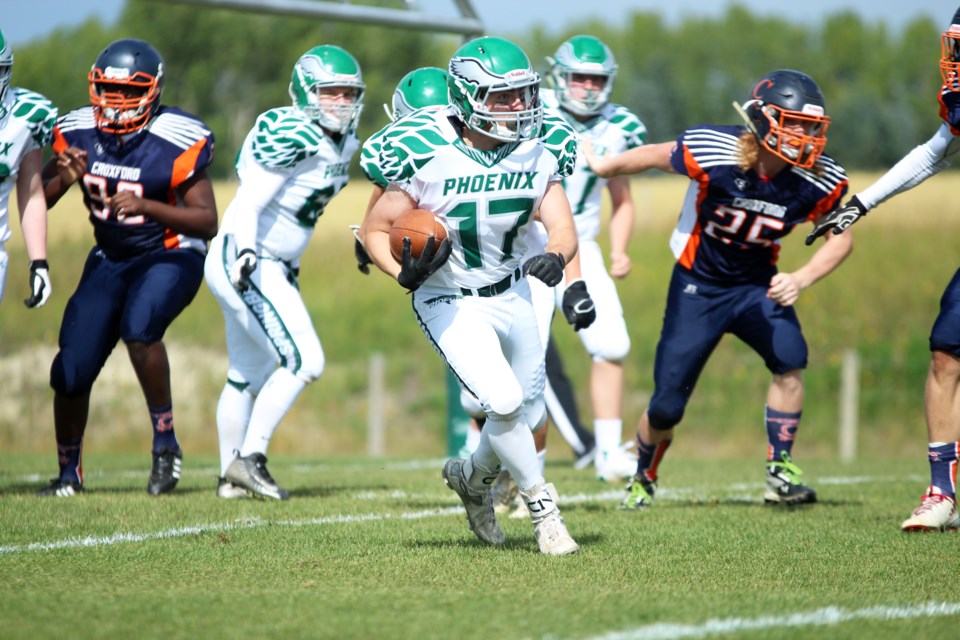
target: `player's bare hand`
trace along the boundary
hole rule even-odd
[[[72,185],[80,179],[86,171],[88,162],[87,152],[75,147],[67,147],[64,151],[58,154],[56,164],[58,174],[61,184],[65,187]]]
[[[782,306],[791,306],[796,302],[799,297],[801,289],[800,285],[795,277],[789,273],[777,273],[772,277],[767,293],[767,297]]]
[[[592,141],[588,138],[581,140],[581,150],[588,165],[593,172],[600,177],[605,178],[612,177],[613,173],[608,170],[608,162],[606,158],[598,156],[593,146]]]
[[[108,198],[107,203],[111,210],[116,216],[118,220],[144,214],[144,200],[136,195],[131,191],[120,191],[111,198]]]
[[[629,274],[632,269],[632,261],[626,253],[615,252],[611,254],[611,263],[609,271],[612,277],[620,279],[624,278]]]

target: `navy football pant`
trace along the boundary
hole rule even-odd
[[[117,341],[153,343],[161,340],[167,328],[196,295],[203,278],[203,256],[192,249],[171,250],[120,261],[111,260],[95,247],[89,255],[77,288],[66,305],[59,335],[59,351],[51,367],[51,385],[56,392],[71,397],[88,393]]]
[[[960,269],[958,269],[942,295],[940,302],[940,312],[934,323],[929,340],[931,351],[941,351],[951,354],[956,357],[960,358]]]
[[[648,410],[649,423],[653,429],[670,429],[681,421],[686,406],[705,364],[724,334],[730,333],[738,337],[760,355],[772,374],[781,374],[806,367],[808,351],[794,307],[782,307],[766,297],[767,286],[759,284],[720,286],[707,283],[695,278],[684,268],[676,264],[670,283],[662,331],[657,348],[654,369],[655,388]]]

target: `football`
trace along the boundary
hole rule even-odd
[[[447,235],[446,228],[442,220],[432,212],[424,209],[413,209],[402,214],[393,224],[389,235],[391,254],[399,262],[401,258],[404,236],[411,239],[411,253],[414,258],[420,257],[428,239],[432,236],[436,238],[434,245],[434,252]]]

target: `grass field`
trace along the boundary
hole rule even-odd
[[[807,476],[820,493],[820,504],[793,509],[762,506],[762,463],[754,460],[691,461],[676,457],[664,463],[656,507],[641,513],[614,510],[620,491],[566,465],[549,464],[546,476],[557,484],[568,528],[583,547],[578,555],[549,559],[538,554],[528,521],[502,520],[508,539],[503,549],[486,548],[468,531],[458,499],[439,479],[440,459],[367,460],[278,457],[270,470],[292,493],[290,502],[221,501],[214,497],[215,459],[188,456],[181,485],[169,497],[149,498],[144,491],[148,464],[143,455],[90,455],[86,461],[88,493],[69,500],[38,500],[32,491],[47,478],[35,472],[46,465],[34,455],[0,453],[0,614],[4,638],[358,638],[460,638],[651,639],[725,637],[752,638],[950,638],[960,622],[960,599],[954,586],[959,565],[956,534],[903,535],[897,525],[915,504],[926,479],[911,463],[861,462],[848,466],[815,462],[806,465]]]
[[[220,311],[205,289],[172,328],[167,341],[174,373],[177,430],[186,454],[183,479],[175,494],[152,500],[144,491],[149,465],[149,427],[138,387],[122,349],[115,352],[94,389],[84,463],[88,493],[75,499],[42,501],[32,495],[56,470],[47,372],[55,350],[59,319],[90,245],[90,231],[77,197],[68,198],[51,213],[51,256],[54,296],[47,308],[27,312],[18,301],[26,295],[25,261],[18,229],[14,229],[6,299],[0,311],[0,638],[98,637],[511,638],[901,638],[954,637],[960,618],[955,582],[960,563],[954,535],[905,536],[897,529],[927,482],[921,391],[929,357],[926,340],[940,293],[955,269],[960,224],[950,199],[960,188],[960,177],[947,173],[891,202],[857,226],[855,254],[839,272],[803,294],[799,308],[811,351],[803,426],[795,452],[822,502],[794,510],[765,508],[760,502],[764,448],[761,414],[768,376],[754,354],[731,339],[721,344],[707,368],[662,471],[657,508],[641,514],[615,511],[621,488],[597,483],[589,472],[575,472],[559,436],[551,436],[547,478],[556,483],[570,530],[584,548],[576,557],[541,558],[527,522],[505,521],[508,542],[502,550],[483,547],[467,529],[458,501],[439,479],[444,443],[445,373],[410,316],[408,300],[388,278],[356,273],[347,223],[358,221],[369,193],[361,180],[340,195],[324,216],[304,261],[301,286],[327,354],[327,369],[282,423],[271,446],[271,471],[293,494],[289,503],[225,502],[214,498],[216,459],[215,404],[226,368]],[[649,396],[653,356],[671,261],[666,242],[687,181],[670,177],[634,181],[639,214],[632,250],[634,273],[619,286],[634,346],[627,369],[624,436],[628,437]],[[845,349],[856,349],[862,358],[859,459],[845,466],[836,457],[840,362]],[[364,458],[369,357],[374,352],[386,355],[387,457]],[[588,362],[573,333],[558,322],[554,329],[588,421]],[[785,243],[781,268],[789,270],[808,258],[803,229]],[[233,194],[231,184],[216,187],[221,212]],[[854,176],[854,192],[876,176]]]

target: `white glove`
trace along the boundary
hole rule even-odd
[[[46,260],[35,260],[30,262],[29,266],[30,270],[30,285],[31,293],[30,297],[24,300],[24,304],[29,308],[38,308],[43,306],[49,299],[52,292],[51,282],[49,277],[48,264]]]
[[[255,270],[257,266],[257,257],[255,251],[249,248],[242,249],[230,270],[230,280],[236,290],[241,293],[246,292],[250,285],[250,276]]]

